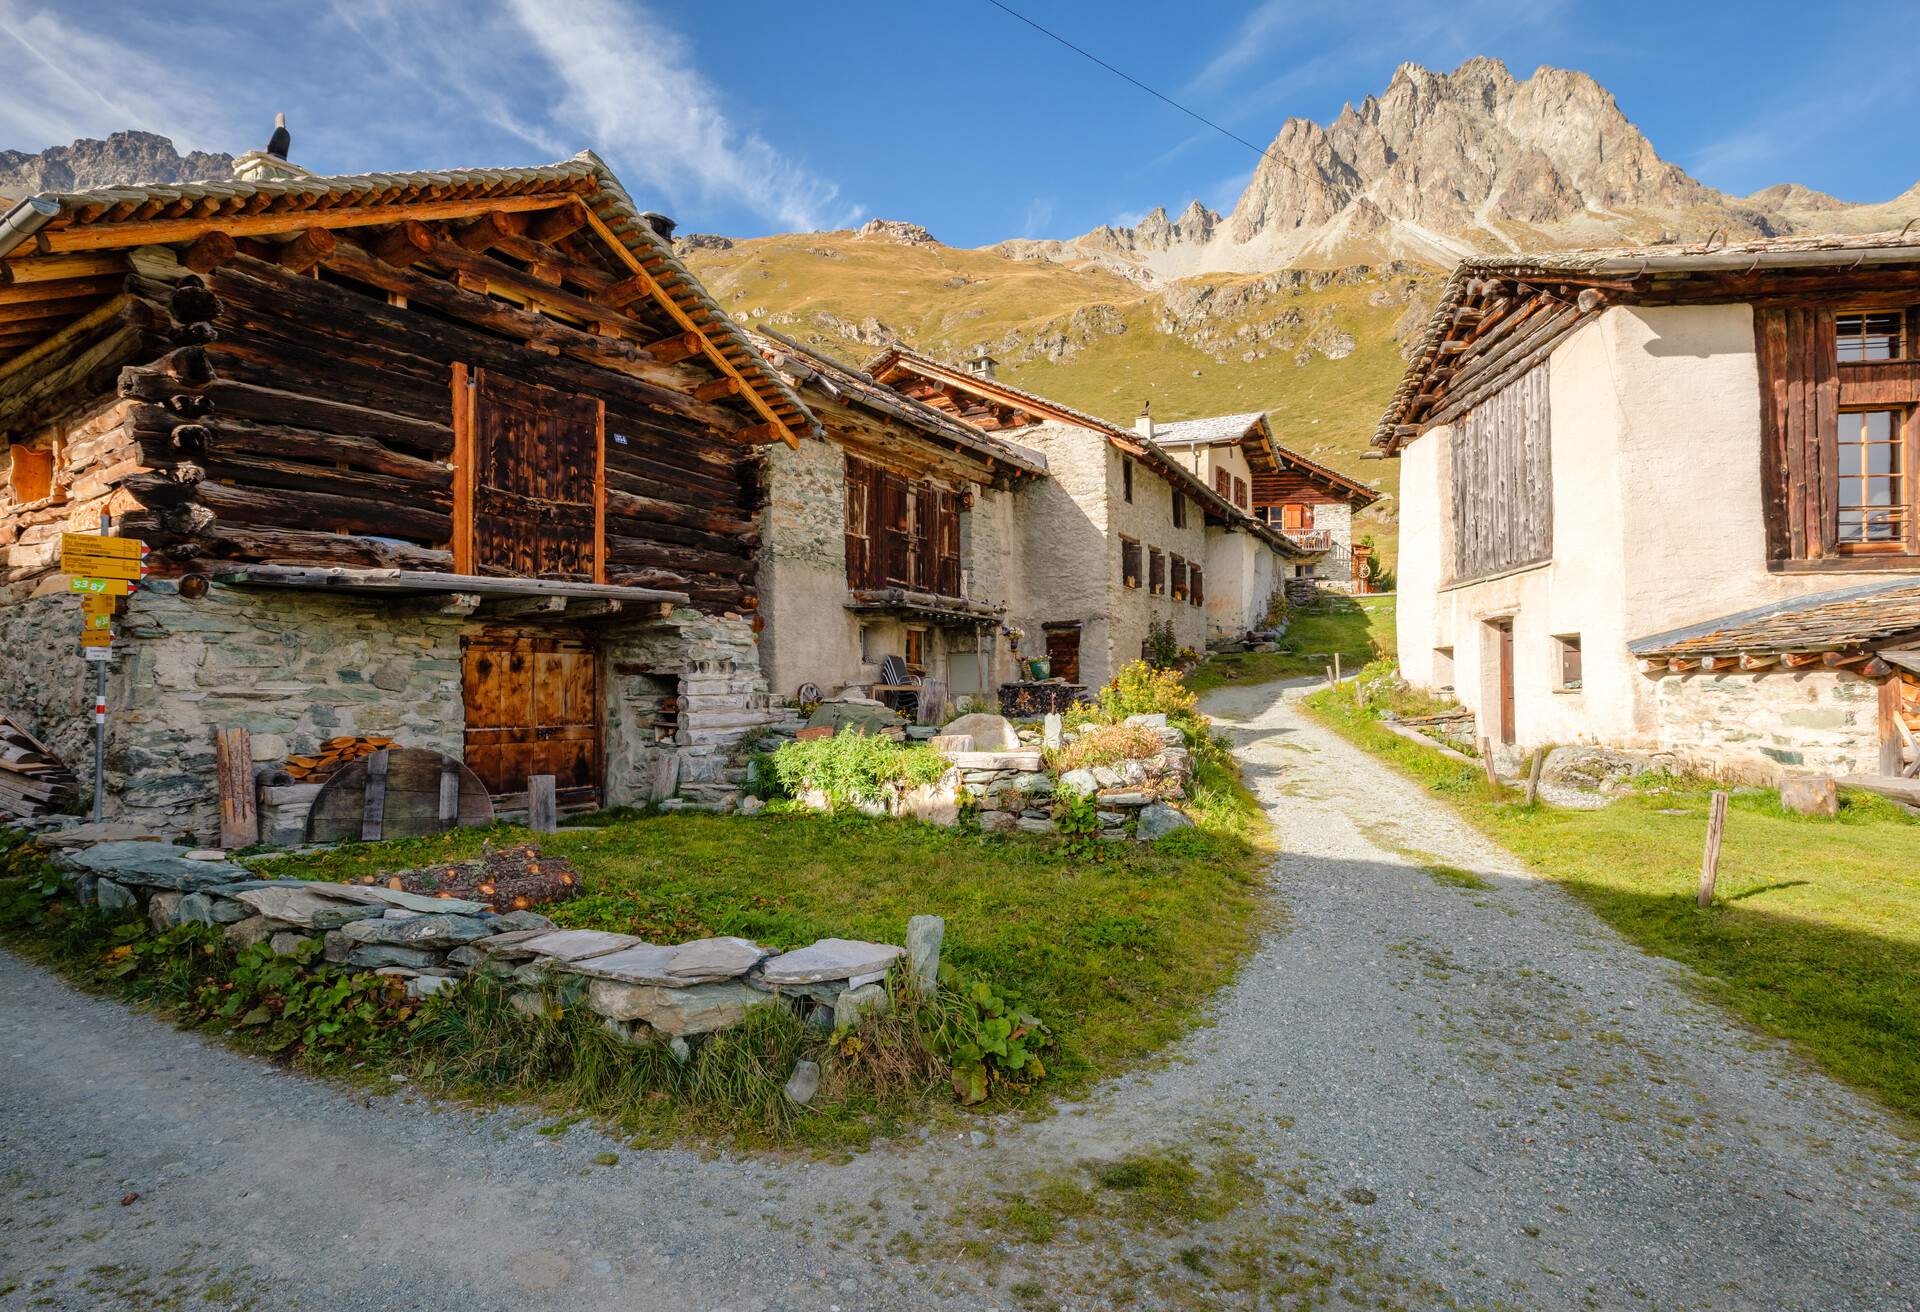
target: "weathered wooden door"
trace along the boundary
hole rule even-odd
[[[564,800],[583,801],[600,788],[600,734],[598,684],[594,649],[578,634],[498,629],[472,634],[463,639],[463,683],[466,763],[494,795],[523,793],[532,774],[553,774]]]
[[[472,573],[589,581],[603,581],[603,404],[597,400],[475,369],[465,414],[456,404],[456,461],[458,465],[455,528],[456,567],[465,544],[467,569]]]
[[[1498,739],[1502,744],[1513,744],[1516,740],[1514,671],[1514,639],[1512,621],[1503,621],[1491,625],[1497,643],[1499,724]]]
[[[1075,684],[1079,682],[1080,629],[1078,625],[1064,627],[1049,627],[1045,630],[1046,646],[1050,675]]]

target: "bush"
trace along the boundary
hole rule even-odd
[[[862,801],[880,801],[891,784],[909,788],[936,782],[950,768],[939,754],[924,745],[904,745],[885,737],[843,732],[832,737],[786,743],[768,758],[773,776],[789,796],[817,788],[836,808]]]
[[[1163,746],[1159,732],[1141,727],[1115,724],[1090,728],[1050,755],[1049,763],[1056,772],[1063,773],[1077,768],[1106,765],[1129,759],[1147,759],[1161,754]]]
[[[1171,619],[1149,622],[1146,644],[1150,664],[1157,669],[1170,669],[1179,667],[1181,662],[1181,648]]]
[[[1178,669],[1154,669],[1145,662],[1134,662],[1122,668],[1111,682],[1100,690],[1097,703],[1100,719],[1113,724],[1135,714],[1165,713],[1171,716],[1191,716],[1197,709],[1197,697],[1186,688]]]

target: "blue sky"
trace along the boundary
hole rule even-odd
[[[641,202],[673,213],[684,229],[742,234],[854,224],[874,215],[919,221],[953,245],[977,245],[1017,235],[1064,237],[1194,198],[1226,210],[1252,170],[1254,155],[1042,37],[982,0],[665,4],[634,0],[337,0],[120,4],[97,0],[0,0],[0,147],[31,150],[132,125],[166,133],[184,148],[242,150],[264,142],[276,110],[288,112],[297,161],[324,173],[547,161],[591,145],[609,160]],[[1447,70],[1476,53],[1500,57],[1521,76],[1544,63],[1587,70],[1609,88],[1664,155],[1708,183],[1738,194],[1792,180],[1853,200],[1886,200],[1920,179],[1910,124],[1920,105],[1920,83],[1887,63],[1876,80],[1861,59],[1911,49],[1920,5],[1574,3],[1570,0],[1295,0],[1271,3],[1008,0],[1013,6],[1248,139],[1264,145],[1290,115],[1324,120],[1385,85],[1402,60]]]

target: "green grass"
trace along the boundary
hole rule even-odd
[[[1873,795],[1847,791],[1837,819],[1804,817],[1784,811],[1773,791],[1739,791],[1731,798],[1714,905],[1702,912],[1694,904],[1712,786],[1693,779],[1658,778],[1600,810],[1578,811],[1492,798],[1481,772],[1386,731],[1350,698],[1322,691],[1303,701],[1312,714],[1449,802],[1471,823],[1543,874],[1555,878],[1634,944],[1695,968],[1708,995],[1764,1032],[1790,1040],[1833,1075],[1877,1096],[1909,1117],[1920,1118],[1920,823]]]
[[[774,809],[753,820],[685,813],[620,820],[590,832],[539,836],[543,850],[568,857],[580,871],[585,897],[547,909],[564,926],[615,930],[666,943],[713,934],[740,935],[784,950],[832,936],[901,943],[912,914],[937,914],[948,922],[942,960],[1010,996],[1052,1028],[1059,1046],[1045,1090],[1060,1093],[1152,1053],[1192,1027],[1204,1003],[1231,975],[1257,938],[1265,907],[1261,888],[1268,843],[1262,813],[1237,781],[1215,765],[1201,774],[1192,809],[1199,825],[1149,846],[1105,848],[1102,861],[1075,859],[1052,841],[994,837],[905,823]],[[255,864],[279,877],[343,879],[472,855],[483,841],[527,841],[528,831],[503,828],[383,844],[346,846],[324,853]]]
[[[1323,675],[1333,653],[1339,653],[1344,672],[1357,672],[1363,665],[1395,651],[1395,597],[1389,596],[1349,598],[1335,597],[1294,613],[1281,644],[1284,650],[1271,653],[1256,652],[1214,655],[1187,675],[1187,686],[1198,694],[1232,684],[1252,684],[1294,677]]]

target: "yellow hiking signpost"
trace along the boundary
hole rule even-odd
[[[96,729],[94,787],[92,818],[98,822],[104,815],[106,687],[107,663],[111,660],[117,599],[132,594],[144,574],[145,544],[138,539],[107,537],[112,519],[102,514],[100,534],[63,533],[62,538],[61,571],[70,576],[69,591],[81,595],[83,618],[80,640],[81,652],[94,667],[96,688],[94,714]]]

